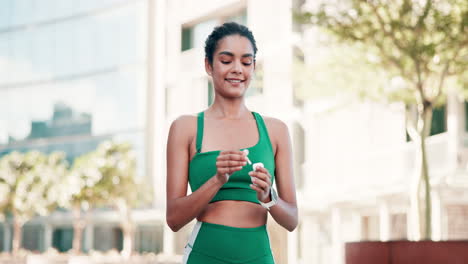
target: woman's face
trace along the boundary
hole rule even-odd
[[[214,51],[212,64],[211,66],[206,58],[205,61],[205,67],[208,74],[212,77],[215,91],[224,97],[230,98],[234,98],[243,96],[250,83],[255,67],[253,46],[250,41],[245,37],[238,35],[231,35],[223,38],[218,41],[217,49]]]

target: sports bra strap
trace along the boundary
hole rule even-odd
[[[259,144],[267,144],[271,151],[273,152],[273,148],[271,144],[271,141],[269,135],[268,130],[264,121],[263,117],[259,114],[255,112],[253,112],[256,118],[259,129]]]
[[[261,115],[256,112],[253,112],[254,115],[258,126],[259,128],[259,140],[261,140],[266,136],[268,136],[268,130],[267,132],[266,126],[263,119]]]
[[[197,134],[196,145],[196,149],[197,153],[200,153],[201,151],[202,142],[203,138],[204,122],[204,112],[200,112],[199,114],[198,112],[197,127]]]

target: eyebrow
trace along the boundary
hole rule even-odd
[[[222,55],[226,55],[234,57],[234,54],[230,52],[226,51],[222,51],[217,54]],[[249,53],[244,54],[242,55],[243,59],[245,57],[253,57],[253,54]]]

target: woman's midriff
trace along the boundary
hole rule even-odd
[[[197,218],[198,221],[243,228],[250,228],[265,225],[267,220],[267,212],[261,205],[254,203],[243,201],[235,201],[227,200],[225,201],[220,201],[208,204],[206,208]]]

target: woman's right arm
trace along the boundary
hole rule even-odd
[[[170,128],[167,145],[167,158],[166,215],[166,222],[173,231],[177,231],[195,218],[202,212],[218,191],[227,180],[226,173],[230,174],[241,169],[246,160],[242,152],[238,151],[225,151],[220,153],[217,160],[217,174],[212,177],[204,184],[194,192],[187,196],[188,180],[188,170],[190,155],[189,151],[191,138],[190,133],[193,129],[190,123],[192,117],[185,116],[179,118],[173,122]]]

